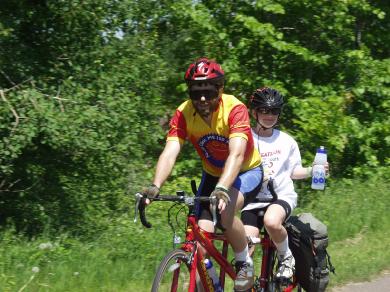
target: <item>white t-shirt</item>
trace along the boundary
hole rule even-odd
[[[302,166],[299,148],[297,142],[288,134],[276,129],[273,129],[273,134],[269,137],[261,137],[252,129],[255,146],[259,151],[261,155],[264,167],[268,169],[269,176],[274,179],[275,190],[278,195],[278,199],[286,201],[290,206],[292,211],[297,206],[297,193],[295,192],[293,183],[291,176],[294,169],[298,166]],[[251,203],[242,210],[247,210],[256,208],[260,208],[269,205],[266,203]],[[264,190],[260,190],[259,196],[264,196]]]

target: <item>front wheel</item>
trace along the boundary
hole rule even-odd
[[[168,253],[164,258],[160,264],[153,282],[152,292],[187,292],[189,288],[190,280],[190,262],[191,254],[180,249],[175,249]]]

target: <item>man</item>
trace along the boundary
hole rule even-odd
[[[153,182],[143,193],[154,196],[158,195],[161,187],[171,173],[177,157],[181,150],[183,143],[187,139],[191,142],[202,160],[203,172],[202,179],[197,195],[206,196],[215,196],[218,200],[218,208],[224,233],[229,241],[235,253],[237,277],[235,281],[235,291],[245,291],[253,287],[253,263],[248,253],[248,249],[244,227],[240,219],[234,216],[236,210],[241,209],[244,202],[244,197],[253,196],[258,192],[261,186],[262,178],[261,158],[258,152],[254,147],[249,120],[249,116],[246,106],[235,97],[223,93],[224,85],[224,72],[219,64],[206,58],[200,58],[190,65],[185,74],[190,99],[181,104],[177,109],[171,121],[166,145],[159,158]],[[214,232],[211,213],[208,205],[203,204],[197,207],[198,222],[200,227],[209,232]]]

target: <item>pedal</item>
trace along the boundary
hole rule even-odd
[[[292,278],[288,278],[280,277],[282,278],[277,278],[276,281],[281,288],[283,292],[284,290],[284,289],[288,288],[293,284],[293,280]]]

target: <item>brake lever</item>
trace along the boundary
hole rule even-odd
[[[134,214],[134,222],[137,222],[138,212],[140,203],[143,197],[142,194],[138,193],[135,194],[136,200]]]

